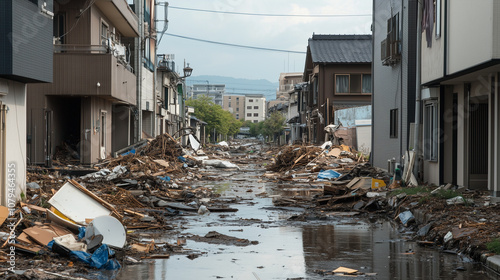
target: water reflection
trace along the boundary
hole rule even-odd
[[[308,275],[314,275],[316,270],[333,270],[341,266],[352,268],[366,273],[377,272],[377,279],[495,279],[492,275],[488,276],[481,266],[461,262],[459,257],[454,255],[446,255],[436,250],[420,247],[413,243],[398,239],[399,233],[390,222],[380,223],[374,228],[368,224],[362,223],[355,225],[304,226],[303,231],[303,237],[306,271]],[[468,271],[457,271],[456,267],[464,267]]]
[[[282,279],[303,277],[307,279],[338,279],[333,275],[319,275],[317,270],[331,271],[341,266],[352,268],[366,273],[377,272],[376,279],[496,279],[491,275],[487,275],[480,266],[461,262],[458,256],[444,254],[432,249],[418,247],[414,243],[398,239],[400,235],[395,227],[389,222],[379,223],[375,226],[362,222],[348,224],[312,225],[307,224],[295,227],[262,228],[258,226],[245,227],[243,232],[229,231],[235,228],[224,226],[192,229],[194,234],[203,234],[212,229],[222,233],[252,240],[259,240],[259,244],[254,246],[240,247],[208,244],[189,241],[186,247],[203,253],[200,257],[191,260],[182,255],[174,256],[166,260],[158,260],[140,265],[124,267],[118,279],[263,279]],[[456,271],[459,266],[465,267],[468,271]]]

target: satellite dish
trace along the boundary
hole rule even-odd
[[[111,216],[101,216],[96,218],[86,227],[85,238],[87,240],[91,240],[94,236],[99,235],[103,235],[102,243],[117,248],[123,248],[125,244],[126,240],[126,233],[125,229],[121,223],[115,218]]]

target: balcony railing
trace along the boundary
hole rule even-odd
[[[108,49],[109,50],[107,46],[99,45],[84,45],[64,44],[55,44],[54,47],[54,52],[57,53],[94,53],[101,54],[108,53]]]
[[[129,59],[127,56],[127,51],[125,46],[109,39],[104,41],[102,45],[90,45],[68,44],[54,44],[54,53],[82,54],[104,54],[108,53],[116,57],[118,62],[126,67],[127,70],[133,73],[135,73],[130,65]]]

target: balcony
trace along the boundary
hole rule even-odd
[[[60,45],[56,47],[54,55],[54,78],[52,84],[43,84],[33,85],[34,92],[49,95],[94,96],[101,96],[112,100],[117,103],[136,104],[136,77],[121,56],[114,52],[108,52],[108,48],[104,46]]]
[[[129,6],[125,0],[97,0],[95,4],[104,14],[107,18],[111,20],[117,29],[126,37],[139,37],[138,24],[138,18]]]

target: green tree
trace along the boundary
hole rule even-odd
[[[273,112],[270,117],[265,120],[262,125],[261,132],[262,134],[270,137],[279,136],[283,130],[285,126],[285,121],[286,119],[284,115],[279,112]]]
[[[227,111],[223,110],[220,106],[215,104],[209,96],[203,95],[195,99],[190,99],[186,101],[186,105],[194,108],[194,115],[207,123],[207,132],[212,133],[219,134],[224,136],[237,134],[241,125],[241,123],[235,119],[233,115]],[[216,135],[214,135],[214,141],[218,141],[215,138]]]

